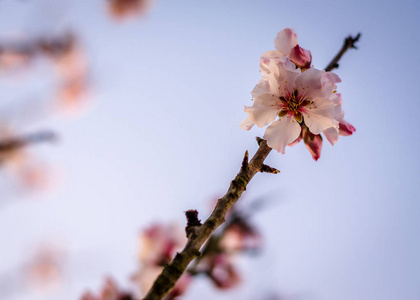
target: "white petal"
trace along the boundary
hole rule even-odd
[[[239,126],[243,129],[248,131],[249,130],[255,125],[249,118],[248,116],[247,118],[246,118],[241,122]]]
[[[270,62],[268,61],[275,58],[279,59],[284,57],[287,56],[283,53],[279,51],[275,50],[271,50],[266,52],[261,56],[260,60],[265,63],[266,63]]]
[[[335,127],[336,129],[338,125],[338,121],[334,119],[334,103],[328,99],[322,98],[312,99],[313,104],[307,106],[302,112],[304,117],[304,121],[310,131],[314,134],[319,134],[326,129],[330,127]]]
[[[341,107],[342,105],[341,95],[339,94],[331,94],[330,98],[329,98],[333,103],[334,109],[333,114],[333,118],[338,121],[342,120],[344,116],[344,112],[343,112]]]
[[[264,94],[270,94],[271,92],[271,90],[267,79],[265,78],[264,78],[260,80],[251,92],[251,95],[255,98],[260,96]]]
[[[332,145],[333,145],[337,142],[339,137],[338,133],[338,129],[333,127],[330,127],[323,131],[323,133],[327,139],[330,143]]]
[[[293,117],[284,117],[272,123],[266,130],[263,138],[267,140],[267,145],[272,148],[283,154],[285,153],[285,147],[289,144],[296,140],[300,134],[301,130],[299,123],[295,121]]]
[[[299,94],[303,94],[308,97],[311,98],[323,97],[324,93],[323,92],[323,87],[321,81],[326,71],[319,70],[314,68],[310,68],[301,74],[296,80],[296,87],[298,88]]]
[[[245,107],[245,112],[249,113],[249,119],[259,127],[263,127],[269,124],[275,119],[277,114],[279,110],[276,105],[277,97],[275,97],[271,94],[266,94],[260,96],[256,98],[253,106],[249,107]]]
[[[274,59],[279,59],[284,57],[286,56],[282,53],[276,50],[270,50],[272,51],[268,51],[263,54],[260,59],[260,72],[261,72],[263,76],[268,74],[271,72],[269,66],[271,60]]]
[[[281,52],[288,56],[289,56],[290,53],[293,47],[296,46],[297,42],[297,36],[293,29],[287,28],[286,28],[279,32],[275,40],[274,41],[276,49]]]
[[[341,81],[341,79],[335,73],[331,72],[325,72],[325,73],[322,77],[321,81],[323,93],[323,97],[329,97],[337,87],[336,83],[342,82]]]
[[[274,72],[277,77],[276,79],[277,81],[277,86],[276,88],[282,92],[286,89],[287,91],[292,92],[294,87],[296,86],[296,79],[300,76],[301,72],[301,70],[294,65],[290,60],[288,57],[286,57],[282,59],[277,63],[277,68],[276,72]]]

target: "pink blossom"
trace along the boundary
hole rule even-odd
[[[337,93],[338,94],[333,94],[330,98],[334,103],[336,119],[340,122],[338,128],[329,128],[323,131],[323,133],[332,146],[338,141],[339,135],[343,136],[347,136],[351,135],[356,131],[355,127],[343,119],[344,117],[344,112],[341,110],[342,102],[341,94]]]
[[[285,147],[299,138],[302,126],[306,125],[312,134],[317,135],[329,128],[338,129],[341,106],[337,106],[335,102],[330,99],[334,93],[337,83],[341,81],[339,77],[333,73],[311,68],[303,72],[292,63],[288,57],[272,59],[267,63],[267,69],[270,70],[256,86],[251,93],[255,99],[253,106],[246,106],[245,110],[249,115],[247,119],[241,123],[242,128],[248,130],[255,124],[260,128],[270,124],[266,130],[264,137],[267,141],[268,146],[280,152],[285,154]]]

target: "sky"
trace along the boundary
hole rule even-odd
[[[420,43],[420,4],[416,1],[238,1],[180,1],[158,0],[145,17],[125,22],[115,22],[107,13],[104,1],[2,0],[0,4],[0,40],[23,35],[55,34],[71,29],[80,36],[89,61],[92,98],[86,110],[76,116],[59,116],[25,123],[25,130],[52,129],[59,137],[59,142],[35,147],[32,152],[52,167],[54,188],[34,194],[6,196],[0,208],[0,272],[6,276],[21,266],[41,241],[59,241],[67,253],[65,285],[55,295],[45,296],[23,290],[7,296],[8,300],[77,299],[85,289],[98,290],[105,275],[110,274],[124,285],[137,266],[138,233],[151,224],[159,222],[184,224],[184,210],[197,209],[202,220],[209,214],[214,200],[223,195],[239,169],[245,149],[254,154],[258,146],[254,137],[264,135],[264,129],[254,128],[248,132],[239,128],[240,121],[246,117],[242,105],[251,105],[251,91],[260,78],[259,59],[263,52],[274,49],[274,37],[285,27],[295,28],[300,46],[311,51],[315,68],[323,69],[339,50],[346,35],[362,33],[357,50],[347,51],[336,71],[342,80],[337,89],[342,94],[346,119],[358,129],[352,137],[342,137],[334,147],[325,142],[320,159],[315,163],[302,143],[286,149],[286,155],[271,152],[266,162],[282,171],[279,175],[257,174],[238,203],[244,206],[257,199],[266,199],[270,204],[251,219],[264,235],[264,251],[257,257],[242,257],[238,261],[245,283],[230,292],[218,292],[204,279],[194,283],[183,299],[258,299],[262,292],[282,293],[312,300],[420,300],[420,200],[418,194],[420,161],[418,155],[417,113],[420,107],[417,96]],[[3,103],[45,100],[51,97],[54,83],[46,69],[38,68],[28,75],[15,78],[0,77],[0,99]],[[1,187],[7,195],[7,174],[1,174]]]

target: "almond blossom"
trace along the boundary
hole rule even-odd
[[[288,57],[270,60],[268,67],[272,71],[259,82],[252,92],[255,101],[253,106],[245,107],[245,111],[249,114],[249,118],[242,122],[241,127],[248,130],[255,124],[260,128],[270,124],[265,133],[264,137],[267,141],[268,146],[284,154],[286,145],[290,144],[298,138],[303,124],[307,126],[310,132],[316,135],[327,129],[331,128],[338,130],[339,122],[336,110],[342,106],[336,106],[334,101],[329,100],[336,88],[336,84],[342,80],[335,74],[311,68],[303,72],[292,63]]]
[[[302,139],[315,161],[319,158],[322,146],[322,138],[320,134],[324,134],[329,142],[333,145],[337,142],[339,135],[350,135],[355,131],[354,127],[343,119],[344,114],[341,109],[342,103],[341,96],[336,91],[337,85],[341,80],[335,73],[323,71],[310,66],[311,60],[310,52],[301,48],[297,43],[297,36],[292,29],[286,28],[277,35],[275,42],[276,50],[269,51],[263,54],[260,60],[260,71],[263,77],[251,93],[255,100],[253,106],[245,106],[245,110],[250,116],[241,122],[240,127],[249,131],[253,126],[264,127],[268,125],[264,137],[267,141],[268,146],[284,154],[286,145],[292,146]]]

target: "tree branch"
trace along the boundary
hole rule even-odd
[[[353,49],[357,49],[358,48],[354,45],[359,39],[362,33],[358,33],[356,37],[349,36],[344,40],[344,44],[339,52],[328,65],[325,69],[325,71],[331,71],[334,69],[339,67],[338,63],[341,58],[347,50],[353,48]]]
[[[196,223],[197,216],[189,211],[188,219],[187,232],[188,241],[185,247],[181,252],[177,253],[173,260],[165,267],[143,300],[155,300],[162,299],[173,288],[192,260],[201,255],[200,249],[216,229],[225,222],[225,217],[231,207],[237,202],[241,195],[246,189],[247,185],[256,173],[266,171],[268,166],[262,164],[272,149],[268,147],[266,141],[258,138],[259,149],[248,163],[248,152],[246,152],[239,172],[231,183],[227,192],[223,197],[219,199],[210,217],[201,225],[200,222]]]

